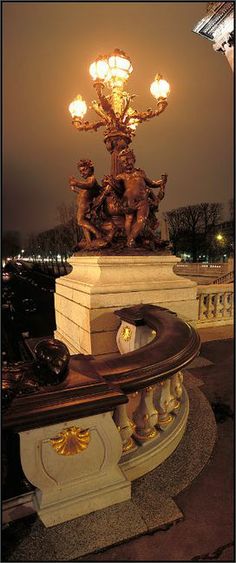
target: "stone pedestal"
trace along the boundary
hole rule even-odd
[[[146,256],[72,256],[69,261],[73,269],[71,273],[56,280],[55,307],[57,329],[54,336],[65,343],[68,347],[71,354],[79,353],[101,355],[118,351],[116,337],[120,321],[113,312],[118,309],[139,304],[151,304],[165,307],[175,312],[185,321],[194,322],[197,318],[197,283],[176,275],[173,271],[173,267],[181,260],[174,256],[144,255]]]

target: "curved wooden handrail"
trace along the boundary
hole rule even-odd
[[[118,353],[109,355],[100,359],[82,354],[71,356],[68,372],[63,382],[57,385],[38,389],[34,394],[17,396],[13,400],[3,417],[3,426],[12,428],[18,431],[96,414],[114,409],[118,404],[126,403],[128,399],[126,393],[141,389],[166,379],[186,366],[198,353],[200,346],[200,339],[194,328],[166,309],[150,305],[145,305],[138,307],[126,309],[116,312],[120,317],[134,324],[146,324],[156,331],[156,336],[150,343],[139,349],[123,355]]]
[[[123,355],[117,354],[109,354],[103,359],[97,359],[90,356],[87,360],[92,368],[108,382],[118,385],[125,392],[132,392],[143,388],[169,377],[189,364],[199,352],[200,346],[200,339],[198,334],[190,324],[178,318],[176,314],[166,309],[157,306],[149,305],[142,305],[142,306],[125,309],[116,312],[122,319],[132,322],[133,313],[138,320],[133,324],[145,324],[155,331],[156,335],[150,343],[136,350]],[[78,356],[72,356],[70,365],[76,368],[76,364]]]

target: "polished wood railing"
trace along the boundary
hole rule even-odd
[[[157,383],[162,382],[181,371],[198,353],[200,345],[199,337],[192,326],[178,318],[176,314],[160,307],[148,305],[123,310],[119,313],[121,318],[130,318],[134,313],[139,321],[147,325],[154,330],[156,335],[150,343],[139,349],[124,355],[117,354],[110,354],[101,359],[91,356],[80,355],[71,356],[68,371],[63,382],[58,385],[50,385],[29,389],[24,393],[23,386],[3,416],[3,427],[12,428],[18,431],[24,429],[47,425],[55,421],[70,420],[78,416],[86,416],[107,410],[113,410],[117,404],[123,404],[128,401],[127,394],[144,389]],[[2,384],[7,385],[7,370]],[[10,387],[13,377],[12,373],[8,383]],[[34,356],[34,347],[31,354]]]

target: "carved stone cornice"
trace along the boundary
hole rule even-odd
[[[234,2],[207,2],[207,14],[196,25],[193,29],[194,32],[212,41],[214,41],[213,48],[216,51],[224,52],[232,69],[233,69],[234,41]]]
[[[210,40],[214,41],[217,34],[222,34],[224,29],[224,33],[231,33],[234,28],[234,2],[210,2],[207,6],[207,13],[196,25],[192,31]]]
[[[230,33],[234,28],[234,2],[209,2],[207,9],[207,14],[197,23],[193,29],[194,33],[201,35],[207,39],[214,41],[214,34],[226,27]],[[231,27],[231,29],[228,28]]]

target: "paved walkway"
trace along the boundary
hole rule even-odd
[[[219,326],[212,328],[208,327],[197,329],[201,339],[201,343],[206,342],[217,340],[216,341],[229,339],[233,339],[234,335],[234,326],[232,325],[227,325],[225,326]]]

